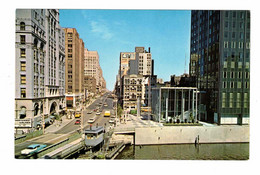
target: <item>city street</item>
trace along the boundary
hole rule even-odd
[[[67,121],[67,124],[59,128],[53,124],[54,125],[52,125],[48,127],[52,127],[52,132],[50,128],[45,128],[45,134],[35,138],[31,139],[28,140],[19,144],[15,145],[15,157],[19,157],[20,155],[21,150],[25,149],[29,145],[38,143],[39,144],[44,144],[48,146],[59,142],[67,138],[74,132],[79,129],[80,131],[81,125],[75,125],[75,121],[78,119],[71,119],[71,121]],[[102,96],[98,98],[83,111],[83,120],[84,128],[88,128],[90,124],[88,122],[89,119],[96,116],[96,121],[91,125],[96,126],[97,124],[100,126],[105,126],[105,122],[106,124],[106,128],[109,128],[109,124],[108,122],[110,118],[111,117],[104,117],[104,111],[106,110],[110,110],[112,114],[115,112],[112,112],[113,108],[113,99],[106,97],[110,94],[108,93],[107,93]],[[97,113],[92,110],[99,108],[97,107],[100,107],[100,111],[102,111],[100,115],[96,115],[96,114]],[[90,114],[86,114],[90,111],[92,111],[92,113]],[[107,104],[106,108],[103,104]]]

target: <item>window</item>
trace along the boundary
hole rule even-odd
[[[231,48],[235,48],[236,46],[236,42],[233,42],[232,40],[231,44]]]
[[[26,98],[26,89],[25,88],[21,88],[20,90],[21,96],[21,98]]]
[[[223,78],[227,78],[227,72],[223,72]]]
[[[237,88],[240,89],[241,89],[241,82],[239,80],[237,83]]]
[[[241,79],[241,72],[238,72],[238,78]]]
[[[20,24],[20,30],[25,30],[25,24],[26,23],[22,22]]]
[[[235,28],[236,26],[236,22],[234,20],[232,27]]]
[[[249,87],[249,82],[245,82],[245,88],[248,89]]]
[[[21,62],[20,65],[21,63],[20,67],[21,66],[20,70],[23,71],[27,70],[26,69],[26,62]]]
[[[20,57],[22,58],[26,58],[26,49],[22,48],[20,50]]]
[[[237,104],[237,108],[240,108],[241,106],[241,102],[240,104],[241,98],[241,93],[237,93],[237,101],[236,99]]]
[[[233,60],[231,63],[231,68],[235,68],[235,62]]]
[[[222,93],[222,108],[225,108],[226,97],[226,93]]]
[[[244,37],[244,33],[242,31],[240,34],[240,39],[243,39]]]
[[[21,78],[20,76],[21,79],[20,78],[21,83],[22,84],[26,84],[26,75],[21,75]]]
[[[234,72],[230,72],[230,78],[234,78]]]
[[[234,82],[230,82],[230,88],[234,88]]]
[[[238,68],[242,68],[242,62],[238,62]]]
[[[236,13],[237,12],[233,11],[233,18],[236,18]]]
[[[25,44],[26,38],[25,40],[25,35],[21,35],[20,38],[20,42],[21,44]]]
[[[227,68],[227,63],[228,62],[224,61],[224,68]]]
[[[244,93],[244,107],[247,108],[248,106],[248,93]]]
[[[245,78],[248,79],[249,79],[249,72],[245,72]]]
[[[245,68],[249,69],[249,62],[246,62]]]
[[[232,32],[232,38],[235,38],[235,32]]]
[[[227,85],[225,81],[223,83],[223,88],[227,88]]]
[[[233,93],[230,93],[230,96],[229,103],[230,101],[229,106],[231,109],[233,106]]]
[[[224,43],[224,48],[228,48],[228,42],[226,40]]]

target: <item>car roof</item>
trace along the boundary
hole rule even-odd
[[[30,147],[34,148],[40,145],[41,144],[34,144],[27,146]]]

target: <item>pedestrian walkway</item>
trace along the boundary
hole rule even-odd
[[[62,115],[62,121],[55,120],[54,123],[46,128],[45,129],[45,133],[53,133],[59,130],[68,124],[72,121],[73,121],[73,117],[72,119],[68,119],[67,116],[68,115],[64,115],[63,117]]]
[[[158,123],[154,121],[150,120],[142,120],[142,117],[139,117],[129,114],[128,115],[125,122],[124,120],[120,122],[117,123],[119,124],[115,127],[118,129],[128,128],[132,128],[149,127],[161,127],[163,126],[162,123]]]

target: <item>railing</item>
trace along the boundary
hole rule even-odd
[[[135,132],[135,127],[126,127],[124,128],[114,128],[114,132]]]
[[[43,131],[42,130],[39,130],[32,132],[22,137],[16,138],[15,139],[15,144],[18,144],[23,142],[27,140],[32,138],[37,137],[43,134]]]

